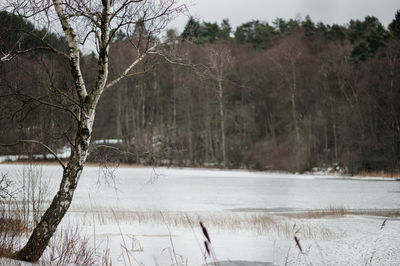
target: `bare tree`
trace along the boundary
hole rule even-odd
[[[223,166],[227,166],[226,143],[225,117],[224,96],[224,87],[223,83],[226,79],[228,70],[232,67],[233,62],[233,58],[231,54],[231,51],[227,45],[223,43],[219,43],[215,44],[210,44],[206,49],[208,65],[208,69],[207,73],[211,78],[217,82],[218,101],[220,120],[221,142],[222,146],[221,148],[222,154]]]
[[[300,168],[300,161],[302,154],[302,137],[300,127],[300,113],[298,109],[299,79],[299,62],[304,50],[304,45],[301,41],[298,34],[294,34],[289,37],[281,41],[280,45],[270,50],[271,55],[269,58],[276,67],[277,71],[281,77],[282,81],[288,89],[290,102],[290,106],[293,126],[295,145],[296,168]]]
[[[12,256],[16,259],[34,262],[40,258],[70,205],[88,155],[97,104],[104,91],[109,90],[123,78],[137,74],[134,68],[150,54],[158,49],[158,40],[156,36],[164,29],[168,22],[174,15],[183,10],[184,6],[178,4],[176,0],[104,0],[100,1],[78,0],[15,0],[2,3],[1,10],[15,13],[29,19],[41,27],[45,26],[47,31],[43,36],[38,36],[41,45],[21,50],[17,45],[11,51],[2,51],[1,62],[10,61],[19,54],[23,54],[37,50],[48,50],[68,61],[73,82],[73,89],[54,88],[54,92],[64,99],[63,103],[47,101],[32,96],[32,100],[44,105],[67,112],[74,118],[76,131],[70,142],[72,154],[65,164],[50,147],[38,141],[30,140],[21,140],[16,143],[31,143],[41,145],[49,151],[58,161],[63,169],[63,175],[59,189],[50,206],[44,214],[24,247]],[[114,37],[118,31],[124,31],[136,54],[126,68],[113,79],[109,81],[109,48]],[[81,68],[81,48],[91,42],[96,47],[97,57],[97,72],[95,77],[84,77]],[[46,42],[46,36],[48,32],[58,32],[65,37],[68,47],[65,51],[57,49]],[[93,79],[93,85],[86,80]]]
[[[296,96],[298,88],[297,73],[296,65],[299,57],[301,56],[302,52],[299,47],[298,42],[296,45],[288,40],[284,40],[278,49],[280,49],[278,57],[282,62],[273,57],[270,58],[278,68],[280,73],[290,89],[290,95],[291,109],[294,128],[297,144],[301,143],[300,142],[300,131],[298,123],[298,117],[296,105]],[[289,72],[290,74],[285,73]]]

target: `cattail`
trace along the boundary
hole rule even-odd
[[[210,244],[211,242],[208,232],[206,228],[200,220],[200,225],[202,229],[202,231],[204,235],[208,241]]]
[[[303,251],[298,238],[295,236],[294,235],[294,239],[295,241],[297,246],[301,252],[302,254],[303,252]]]
[[[211,255],[210,254],[210,250],[208,246],[208,242],[206,241],[204,241],[204,244],[207,252],[210,257]]]
[[[384,228],[388,219],[387,217],[383,222],[380,229],[381,230]]]

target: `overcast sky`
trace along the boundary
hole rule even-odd
[[[400,9],[400,0],[187,0],[184,2],[190,2],[189,7],[190,14],[201,20],[220,23],[225,18],[229,18],[233,29],[243,23],[256,19],[269,22],[272,22],[275,18],[280,17],[287,19],[294,18],[299,15],[303,18],[309,14],[314,22],[322,22],[330,24],[336,23],[342,25],[346,24],[352,19],[362,19],[369,15],[377,17],[385,27],[393,20],[396,10]],[[181,32],[188,18],[182,16],[174,21],[171,26],[176,28]]]

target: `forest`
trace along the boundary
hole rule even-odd
[[[170,29],[162,40],[162,52],[153,53],[140,62],[138,74],[130,75],[104,93],[97,109],[88,161],[175,166],[237,168],[302,172],[318,167],[341,167],[351,174],[366,171],[400,172],[400,11],[394,11],[393,21],[386,28],[376,17],[368,16],[363,20],[351,20],[344,25],[316,23],[309,17],[286,20],[278,18],[271,22],[254,20],[244,23],[233,30],[227,18],[218,24],[189,18],[182,33]],[[71,74],[68,61],[56,55],[51,49],[56,46],[57,51],[69,51],[65,38],[35,27],[32,23],[18,16],[2,11],[0,15],[0,51],[8,51],[16,47],[25,51],[6,63],[0,61],[0,143],[14,143],[21,139],[35,139],[56,150],[60,150],[70,142],[75,131],[74,117],[64,109],[74,107],[67,98],[73,94],[74,80]],[[131,38],[137,38],[139,45],[141,36],[147,36],[145,24],[138,23],[135,29],[136,35],[128,37],[122,30],[115,34],[109,51],[111,81],[137,56],[131,48]],[[98,59],[94,53],[81,53],[80,66],[88,87],[94,86]],[[24,143],[17,146],[0,148],[0,154],[27,154],[32,158],[39,154],[52,160],[43,147]],[[48,49],[34,50],[37,45]]]

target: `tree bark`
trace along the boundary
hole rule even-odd
[[[26,245],[19,251],[11,255],[15,259],[32,262],[38,261],[42,255],[55,231],[71,205],[72,199],[88,155],[96,107],[103,92],[118,83],[122,79],[131,75],[131,70],[143,60],[152,50],[156,48],[158,43],[150,31],[145,45],[131,43],[137,52],[137,56],[132,59],[132,63],[112,81],[108,82],[109,62],[109,47],[114,33],[119,29],[124,28],[131,32],[131,38],[134,32],[129,30],[132,25],[137,25],[139,14],[143,13],[142,21],[150,21],[157,20],[163,17],[169,17],[174,13],[179,11],[181,7],[174,7],[176,3],[174,0],[145,4],[137,4],[143,1],[122,1],[102,0],[101,3],[88,5],[79,1],[52,0],[52,5],[46,1],[28,2],[22,5],[22,9],[30,9],[33,17],[43,12],[44,16],[49,16],[47,8],[53,8],[62,27],[68,47],[68,53],[61,52],[51,47],[45,47],[68,60],[72,77],[74,82],[74,90],[68,98],[74,103],[70,110],[70,105],[60,106],[74,116],[77,128],[74,145],[71,143],[72,153],[66,166],[48,146],[35,140],[21,140],[17,143],[29,143],[40,144],[53,154],[62,166],[64,170],[59,189],[48,208],[35,228]],[[96,82],[92,89],[87,90],[80,66],[80,55],[79,44],[83,45],[90,34],[94,34],[98,53]],[[90,32],[83,31],[80,19],[84,17],[86,28],[92,28]],[[158,32],[163,27],[154,25],[153,32]],[[9,54],[1,58],[3,62],[11,58]],[[29,49],[20,52],[20,54],[35,50]],[[76,33],[73,26],[81,27]],[[60,108],[59,106],[47,103],[51,107]],[[114,18],[113,31],[110,24]],[[92,27],[86,24],[87,19]],[[143,98],[143,109],[146,103]],[[60,92],[61,96],[67,96]],[[123,13],[124,19],[120,18]]]
[[[291,66],[292,78],[291,97],[292,116],[293,120],[296,137],[296,144],[299,145],[300,145],[300,132],[298,124],[297,114],[296,105],[296,97],[297,87],[296,70],[295,63],[293,59],[291,59]]]
[[[86,160],[90,141],[94,114],[88,117],[90,118],[84,120],[78,128],[75,141],[75,148],[68,164],[64,170],[62,179],[59,190],[55,197],[53,199],[51,204],[42,217],[38,225],[36,226],[27,243],[21,250],[13,254],[11,258],[24,261],[34,262],[38,261],[45,250],[50,240],[62,219],[65,215],[69,208]]]
[[[224,98],[223,92],[222,81],[219,77],[218,82],[218,97],[219,103],[220,123],[221,136],[222,144],[222,154],[223,164],[224,168],[227,164],[226,149],[226,142],[225,125],[225,121],[224,123],[225,117],[224,113],[223,96]]]
[[[75,83],[75,89],[79,98],[80,102],[79,108],[80,112],[77,121],[78,125],[75,140],[73,152],[66,167],[64,169],[62,178],[59,190],[53,199],[51,204],[42,217],[39,223],[34,229],[26,245],[19,251],[13,254],[12,258],[25,261],[34,262],[39,260],[62,219],[65,215],[69,208],[87,157],[95,114],[95,110],[99,99],[104,90],[108,75],[108,50],[110,11],[110,0],[103,0],[103,8],[101,30],[101,39],[99,40],[100,52],[98,62],[98,75],[96,85],[91,94],[92,95],[88,95],[82,73],[80,67],[80,55],[77,36],[70,24],[62,4],[60,0],[53,0],[54,7],[62,26],[69,48],[69,58],[71,73]]]

